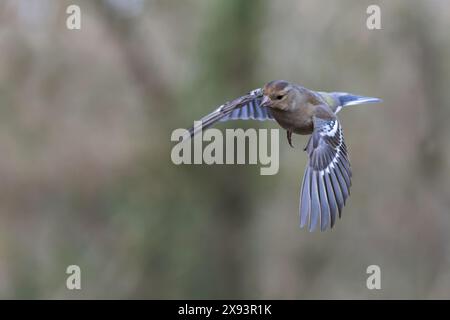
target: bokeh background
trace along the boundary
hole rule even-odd
[[[346,298],[450,298],[450,94],[450,1],[284,1],[192,0],[180,1],[108,0],[102,1],[0,0],[0,298],[82,298],[271,298],[275,299]],[[294,136],[295,149],[291,149],[280,132],[280,172],[274,176],[261,176],[256,165],[176,166],[170,160],[172,130],[188,126],[213,108],[273,79],[286,79],[316,90],[345,91],[383,98],[384,104],[353,107],[341,112],[354,173],[352,195],[341,218],[332,231],[311,233],[299,228],[298,207],[300,184],[307,158],[302,149],[308,138]],[[66,290],[66,266],[78,264],[82,271],[82,291]],[[81,6],[82,28],[78,31],[66,30],[66,7],[72,3]],[[366,29],[366,7],[372,3],[381,6],[381,30]],[[373,263],[381,267],[381,290],[366,289],[366,268]],[[236,122],[218,125],[221,129],[239,127],[277,128],[274,123]]]

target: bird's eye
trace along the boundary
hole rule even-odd
[[[284,96],[285,95],[277,95],[276,98],[277,100],[281,100]]]

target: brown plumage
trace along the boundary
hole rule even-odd
[[[270,82],[264,86],[263,90],[264,98],[261,104],[262,107],[269,107],[274,118],[283,128],[294,133],[305,135],[313,133],[314,124],[313,117],[318,116],[325,119],[335,119],[336,117],[331,109],[319,95],[311,91],[300,86],[283,81],[278,80]]]
[[[300,199],[300,223],[301,227],[308,225],[311,232],[319,225],[321,230],[333,227],[337,216],[341,217],[342,210],[350,193],[352,173],[341,126],[336,115],[344,106],[366,103],[380,102],[380,99],[354,95],[340,92],[329,93],[312,91],[301,86],[282,80],[276,80],[268,83],[261,89],[254,90],[248,94],[223,105],[208,115],[202,118],[201,128],[206,128],[217,122],[238,119],[274,120],[287,131],[288,142],[292,146],[292,133],[303,135],[311,135],[305,148],[309,158],[305,171],[302,183]],[[190,128],[190,137],[196,133],[198,128]]]

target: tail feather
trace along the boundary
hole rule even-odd
[[[383,101],[378,98],[362,96],[343,92],[324,92],[318,91],[317,93],[320,95],[336,114],[344,107],[349,106],[370,103],[379,103]]]
[[[343,107],[349,106],[353,106],[358,104],[373,103],[378,103],[384,101],[382,100],[377,98],[360,96],[348,93],[337,92],[333,92],[335,93],[339,101]]]
[[[372,97],[361,96],[348,93],[336,92],[334,92],[330,94],[334,96],[335,96],[343,107],[347,106],[363,104],[370,103],[378,103],[382,102],[382,100],[378,98]]]

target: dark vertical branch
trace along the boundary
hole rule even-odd
[[[403,27],[404,38],[407,42],[406,48],[412,49],[412,54],[417,72],[420,86],[422,90],[423,100],[426,104],[426,112],[423,113],[424,117],[425,129],[418,142],[416,150],[415,165],[411,169],[414,184],[411,184],[416,195],[409,200],[417,208],[427,208],[422,202],[432,202],[443,207],[448,207],[449,203],[447,189],[441,187],[445,184],[443,172],[445,171],[447,127],[445,122],[448,117],[448,109],[445,96],[446,90],[442,80],[446,78],[444,64],[446,57],[442,55],[442,44],[441,39],[433,34],[435,25],[429,23],[434,19],[428,6],[420,6],[406,15]],[[439,244],[443,241],[442,234],[432,231],[425,233],[417,247],[419,252],[423,250],[428,261],[427,266],[430,270],[429,277],[422,281],[423,285],[428,286],[427,291],[433,285],[441,263],[443,254],[442,248]],[[439,220],[430,219],[432,230],[438,230]],[[405,123],[405,130],[415,131],[419,129]],[[416,272],[422,267],[420,262],[413,267]],[[435,214],[432,212],[422,212],[421,214]],[[432,251],[424,249],[429,247],[434,247]],[[414,26],[414,32],[411,31],[411,26]]]
[[[424,90],[425,100],[427,103],[427,122],[426,131],[419,143],[418,149],[419,169],[429,183],[435,184],[439,178],[439,173],[443,168],[445,154],[443,153],[443,149],[446,126],[444,122],[446,118],[447,107],[441,92],[445,92],[442,88],[443,70],[440,44],[436,42],[436,38],[432,36],[432,32],[429,22],[432,18],[429,13],[427,8],[422,8],[420,15],[415,16],[412,23],[416,26],[416,31],[409,33],[418,46],[418,53],[416,59],[419,72]]]
[[[262,5],[260,1],[245,1],[234,0],[215,2],[208,18],[211,21],[201,38],[198,54],[201,62],[201,70],[197,92],[202,92],[213,97],[229,95],[243,93],[255,86],[255,76],[258,46],[257,40],[261,19]],[[252,190],[248,167],[228,167],[227,172],[220,170],[214,172],[214,177],[205,177],[205,183],[210,184],[212,180],[218,191],[209,195],[215,202],[211,213],[213,233],[210,246],[213,251],[214,267],[213,278],[215,290],[214,294],[218,297],[241,297],[244,293],[245,267],[246,261],[244,244],[248,233],[246,223],[251,215],[250,197]],[[230,178],[230,170],[234,171]],[[208,88],[207,93],[204,86]]]

